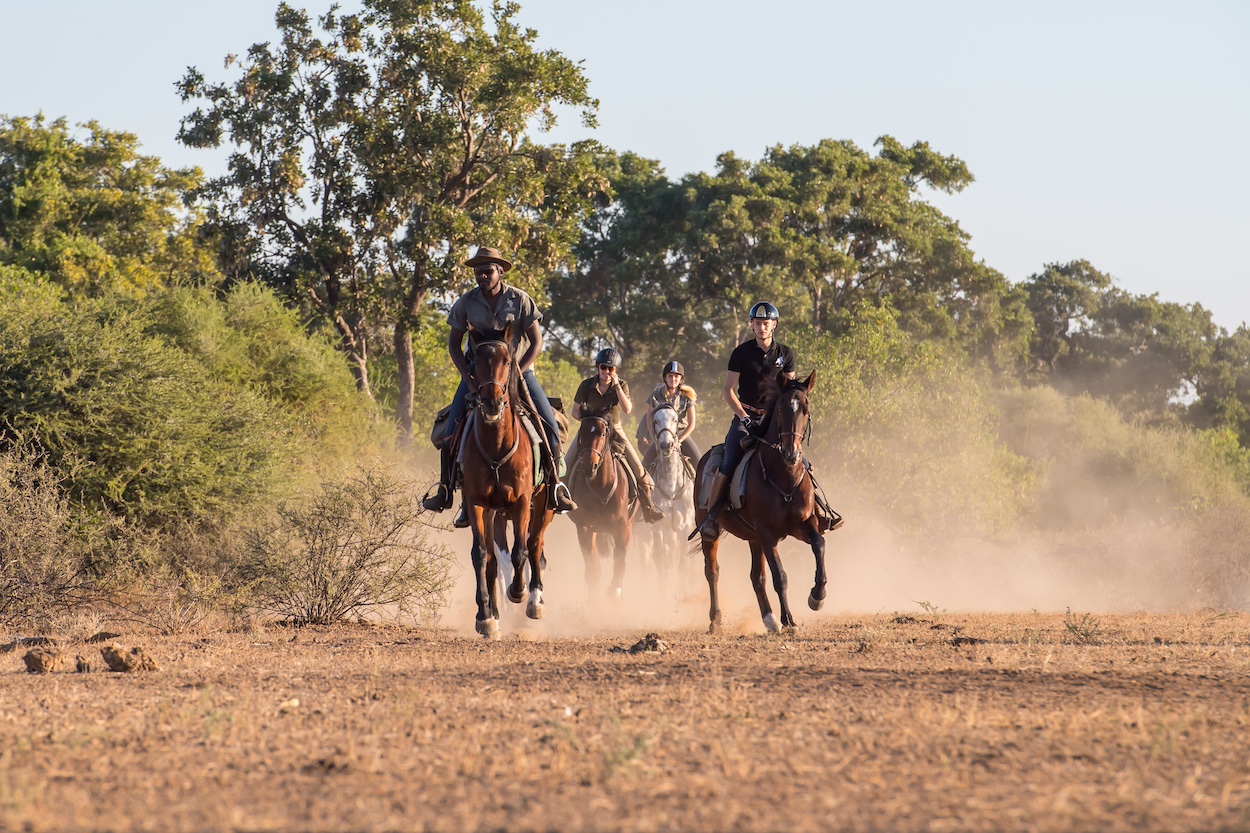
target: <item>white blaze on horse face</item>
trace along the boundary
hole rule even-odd
[[[790,400],[790,406],[793,414],[796,418],[800,409],[800,404],[796,397]]]

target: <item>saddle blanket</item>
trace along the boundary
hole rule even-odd
[[[698,497],[698,506],[705,509],[709,506],[712,479],[720,466],[723,457],[724,443],[712,447],[707,455]],[[745,451],[742,458],[731,477],[728,492],[730,506],[735,509],[742,509],[745,486],[745,472],[757,449],[753,447]]]

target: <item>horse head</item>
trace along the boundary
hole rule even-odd
[[[594,479],[604,462],[610,458],[610,424],[604,414],[588,412],[583,414],[578,434],[579,455],[588,456],[590,464],[589,478]]]
[[[515,394],[517,377],[514,356],[514,324],[509,324],[503,331],[470,329],[469,337],[474,369],[473,377],[476,382],[475,393],[479,403],[478,407],[484,421],[490,425],[501,421],[511,396]]]
[[[651,417],[652,421],[652,433],[655,438],[658,449],[666,455],[671,453],[676,446],[679,417],[675,408],[670,403],[660,403],[654,410]]]
[[[815,383],[816,372],[812,371],[805,380],[790,379],[779,372],[776,382],[778,389],[774,403],[768,434],[768,438],[777,445],[787,466],[794,467],[802,460],[802,443],[810,431],[810,395]]]

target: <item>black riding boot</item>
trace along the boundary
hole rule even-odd
[[[423,507],[429,511],[440,512],[450,507],[452,503],[451,476],[452,462],[452,451],[448,442],[440,451],[440,479],[434,491],[426,495],[422,501]]]
[[[722,507],[727,493],[730,477],[718,470],[715,475],[711,487],[708,512],[703,521],[696,530],[704,539],[713,540],[719,537],[720,529],[717,519],[718,514]],[[693,538],[694,532],[688,537]]]

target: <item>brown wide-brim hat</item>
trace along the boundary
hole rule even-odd
[[[475,255],[465,262],[465,266],[474,267],[490,263],[495,263],[500,265],[504,272],[508,272],[512,267],[512,262],[504,258],[501,251],[497,249],[488,247],[479,247]]]

